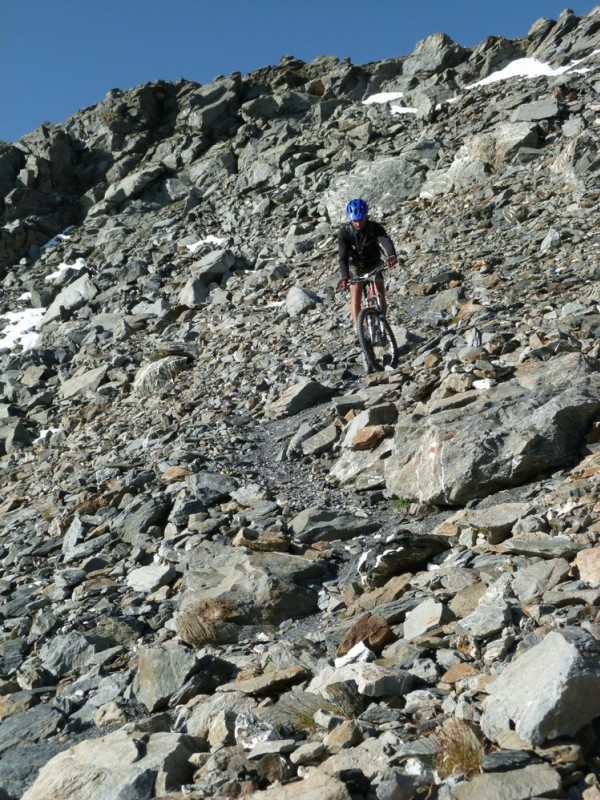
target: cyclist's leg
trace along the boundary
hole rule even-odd
[[[357,320],[361,309],[362,299],[362,286],[359,284],[354,284],[350,286],[351,304],[351,315],[353,327],[356,332]]]
[[[376,284],[378,291],[380,295],[380,300],[383,313],[387,315],[387,302],[385,290],[384,281],[382,277],[381,277],[376,280]]]
[[[350,294],[351,316],[354,331],[357,332],[357,323],[362,304],[363,286],[360,284],[354,284],[350,286]],[[351,277],[355,278],[360,276],[365,273],[356,263],[350,263],[349,270]]]

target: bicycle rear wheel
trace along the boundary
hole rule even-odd
[[[398,361],[398,347],[391,327],[386,319],[374,308],[363,308],[359,314],[357,322],[357,330],[359,342],[363,353],[363,362],[367,373],[392,369],[396,368]]]

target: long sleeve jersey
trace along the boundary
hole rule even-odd
[[[374,268],[381,260],[383,251],[387,258],[396,254],[395,247],[381,224],[368,219],[365,228],[361,231],[354,229],[351,224],[343,225],[338,232],[339,269],[342,278],[348,278],[350,266],[352,266],[360,271],[367,271]]]

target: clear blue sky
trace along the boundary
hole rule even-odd
[[[261,66],[277,64],[283,54],[309,61],[320,55],[348,56],[355,65],[410,53],[419,39],[443,31],[464,46],[473,46],[489,35],[500,35],[511,38],[525,36],[532,23],[541,17],[555,18],[567,6],[580,16],[589,13],[599,0],[414,0],[167,0],[0,0],[0,140],[14,141],[44,122],[60,123],[81,108],[98,103],[112,87],[126,90],[142,83],[183,78],[206,84],[219,74],[246,73]]]

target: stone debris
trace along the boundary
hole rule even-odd
[[[599,102],[599,11],[580,17],[566,9],[556,20],[541,19],[520,39],[491,38],[469,49],[438,33],[418,43],[412,54],[360,66],[328,56],[306,63],[286,55],[278,65],[200,85],[181,79],[117,91],[58,125],[44,125],[14,144],[0,143],[0,791],[2,800],[272,798],[276,800],[368,800],[562,797],[583,800],[600,798],[598,751],[600,732],[600,523]],[[388,317],[401,353],[397,369],[366,375],[350,324],[347,295],[337,290],[335,235],[349,197],[363,195],[396,242],[400,263],[387,273]],[[493,80],[496,73],[526,57],[562,67],[539,76]],[[13,341],[13,312],[34,312],[27,340]]]

